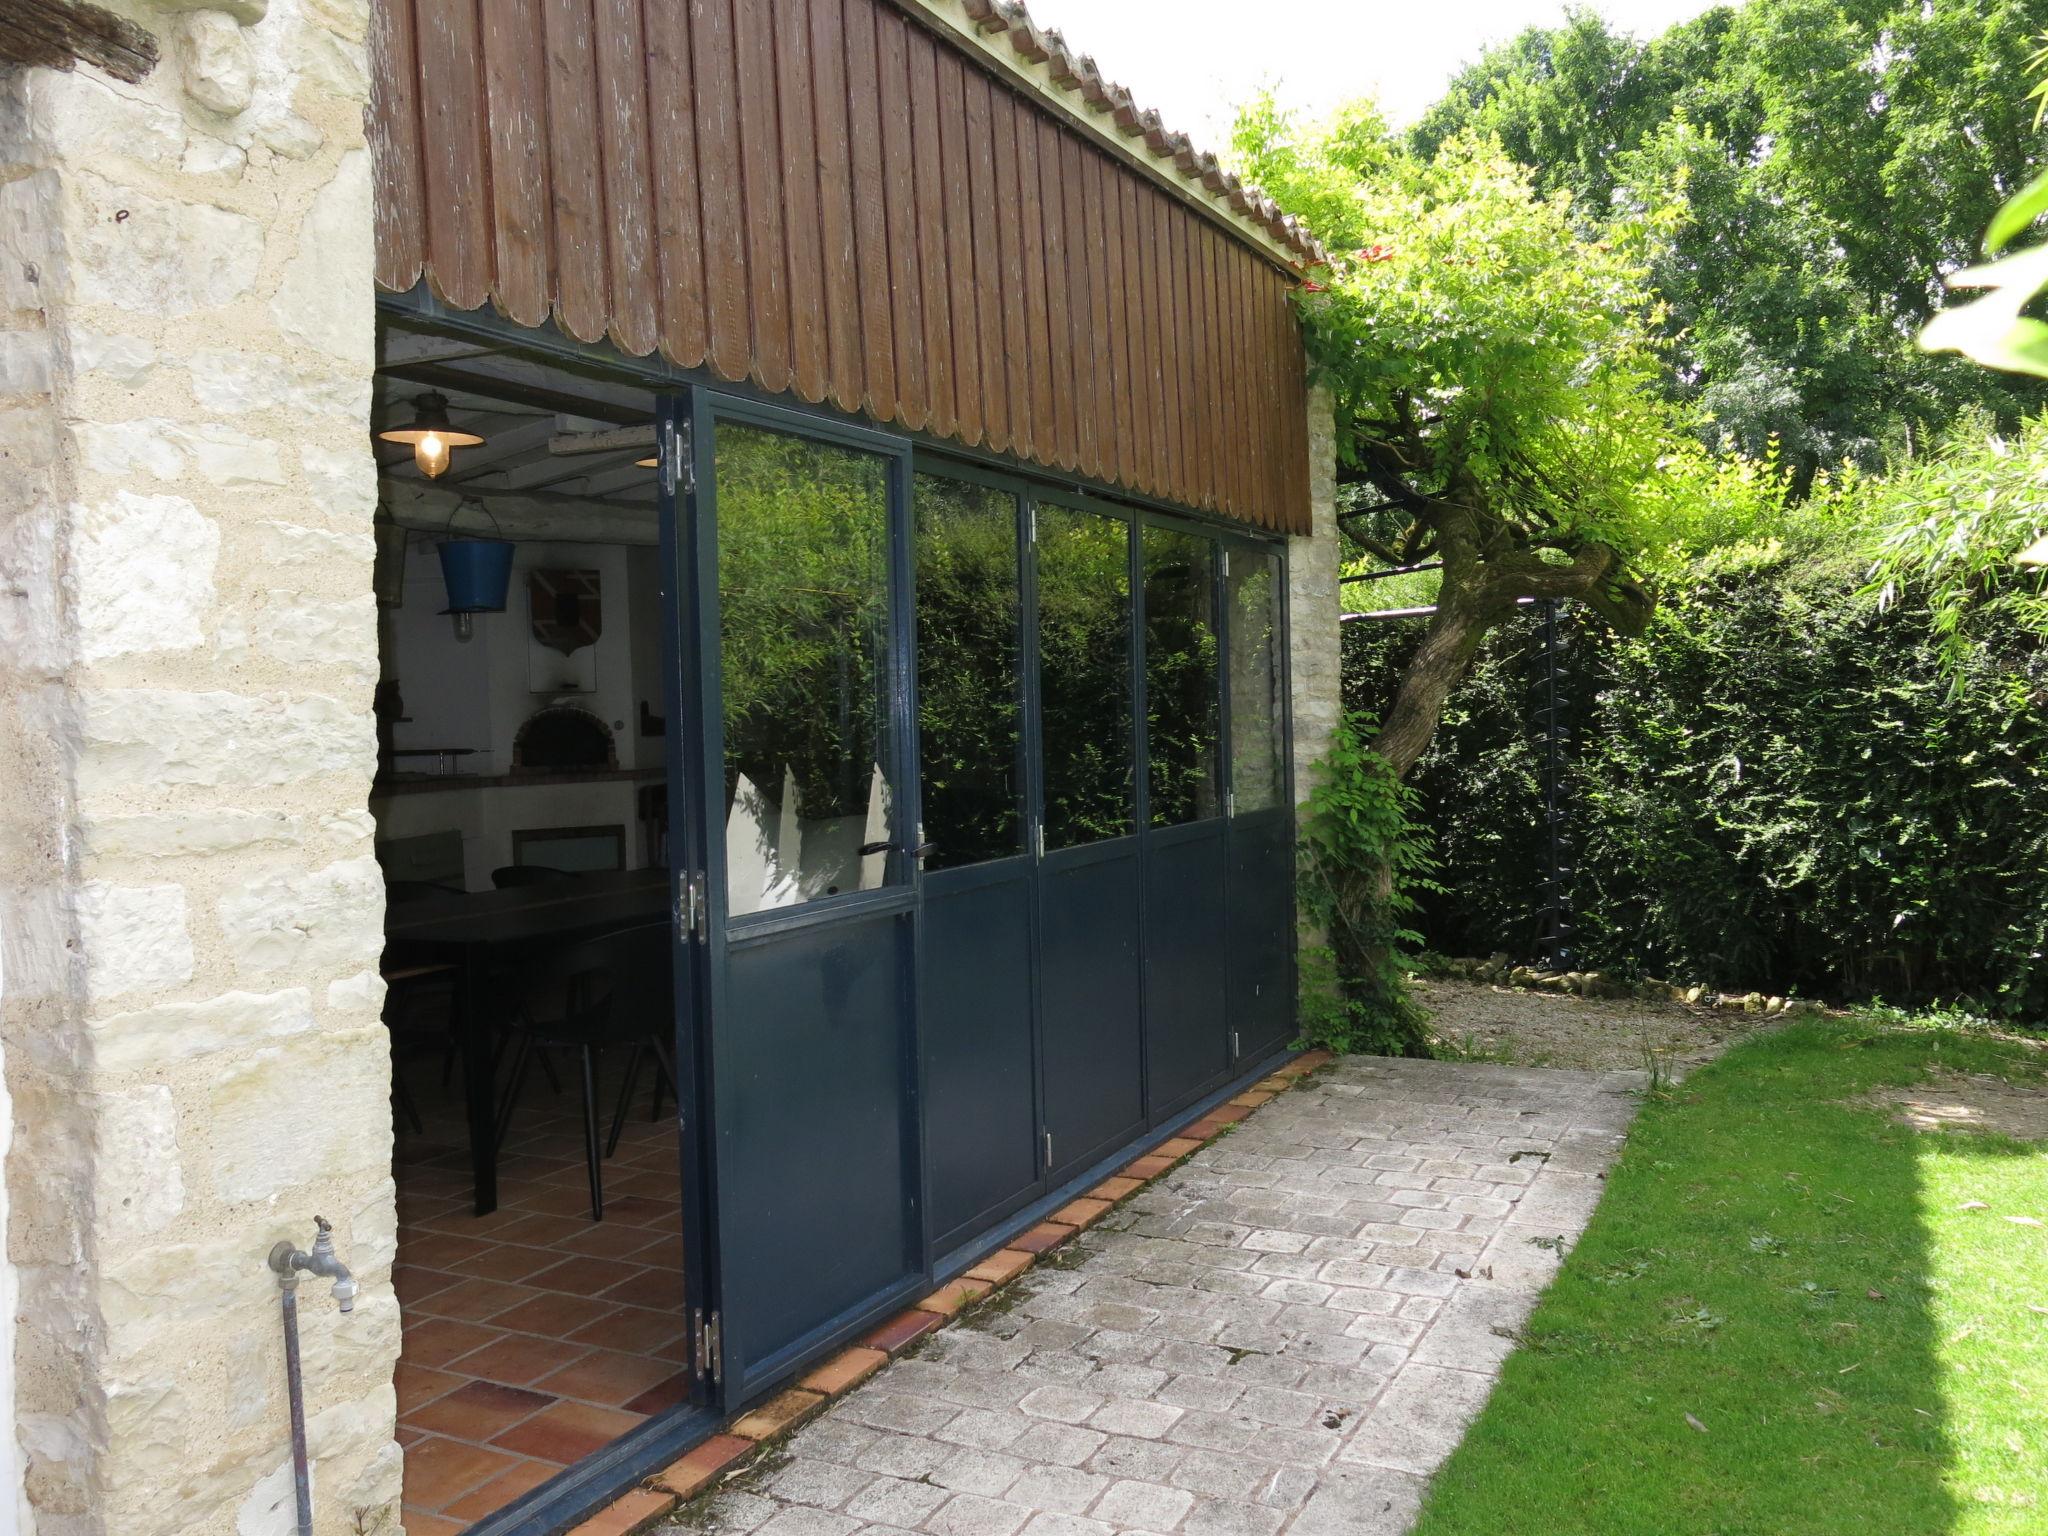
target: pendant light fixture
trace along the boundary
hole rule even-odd
[[[452,447],[481,445],[485,440],[481,435],[457,429],[449,419],[447,398],[439,392],[429,391],[418,395],[414,400],[415,418],[410,425],[385,430],[377,434],[380,440],[412,444],[416,466],[427,479],[438,478],[449,466]]]

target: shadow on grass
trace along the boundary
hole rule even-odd
[[[1987,1424],[1961,1427],[1953,1340],[1958,1258],[1942,1232],[1970,1184],[1998,1185],[2009,1168],[2024,1186],[2043,1150],[1991,1137],[1925,1136],[1858,1101],[1876,1086],[1917,1082],[1933,1064],[1971,1072],[2012,1068],[2011,1047],[1956,1034],[1816,1022],[1753,1039],[1644,1108],[1592,1224],[1537,1310],[1482,1416],[1431,1485],[1418,1536],[1672,1536],[1827,1536],[2036,1530],[2048,1517],[2018,1490],[2009,1516],[1956,1495],[1981,1469],[1960,1468],[1986,1433],[2015,1437],[1994,1405]]]

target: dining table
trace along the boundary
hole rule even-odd
[[[496,1070],[498,1026],[491,1003],[500,993],[496,978],[516,974],[534,946],[566,944],[643,922],[667,909],[671,901],[671,872],[661,867],[571,875],[544,883],[481,891],[430,895],[386,907],[386,965],[449,964],[457,970],[451,1025],[463,1066],[467,1132],[470,1145],[475,1213],[486,1216],[498,1207]]]

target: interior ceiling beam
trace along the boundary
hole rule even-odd
[[[638,406],[606,400],[592,395],[531,383],[514,381],[441,363],[414,363],[401,361],[380,366],[380,375],[406,380],[445,393],[454,392],[540,408],[549,412],[626,425],[642,425],[650,422],[652,406]]]
[[[469,488],[460,493],[410,481],[379,478],[380,502],[383,510],[398,527],[443,536],[501,537],[525,542],[578,542],[652,545],[659,542],[658,513],[653,503],[638,507],[613,501],[594,502],[576,498]]]

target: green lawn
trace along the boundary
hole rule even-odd
[[[2048,1532],[2048,1228],[2007,1221],[2009,1215],[2048,1221],[2048,1145],[1963,1133],[1918,1133],[1855,1101],[1876,1085],[1917,1082],[1933,1064],[2042,1082],[2038,1053],[1965,1032],[1830,1021],[1802,1024],[1749,1041],[1644,1107],[1594,1220],[1535,1314],[1484,1414],[1434,1482],[1417,1536],[1797,1536],[1921,1536],[1925,1533],[2012,1536]]]

